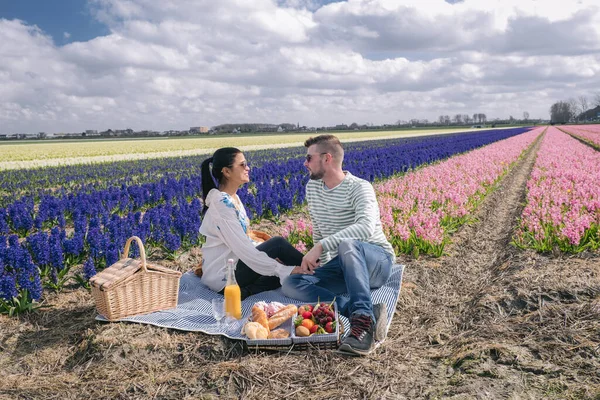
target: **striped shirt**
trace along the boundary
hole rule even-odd
[[[309,212],[313,226],[313,239],[314,243],[320,242],[323,248],[323,252],[320,258],[322,266],[337,255],[340,242],[346,239],[353,239],[380,246],[388,253],[395,257],[393,248],[384,235],[380,218],[379,208],[373,187],[369,182],[354,176],[349,171],[344,171],[346,176],[340,184],[333,188],[327,188],[322,180],[309,180],[306,189],[306,196]]]

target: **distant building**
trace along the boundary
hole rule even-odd
[[[209,132],[209,128],[204,126],[201,126],[197,127],[190,127],[189,132],[192,133],[207,133]]]
[[[134,134],[135,132],[130,128],[126,128],[128,129],[115,130],[114,133],[115,136],[130,136]]]
[[[56,136],[60,137],[65,138],[86,137],[86,133],[85,132],[79,133],[80,132],[76,132],[74,133],[61,133]]]
[[[586,120],[591,121],[600,119],[600,106],[588,110],[580,114],[578,117],[579,120]]]

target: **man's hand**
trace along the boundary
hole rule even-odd
[[[305,273],[312,273],[315,269],[319,267],[320,260],[319,259],[323,251],[322,245],[318,242],[303,258],[301,265],[302,269],[306,271]]]

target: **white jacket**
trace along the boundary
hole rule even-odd
[[[213,188],[206,197],[207,212],[204,216],[199,232],[206,237],[206,243],[202,246],[203,262],[203,274],[201,279],[202,283],[218,293],[226,286],[226,262],[230,257],[236,263],[240,259],[254,271],[264,276],[278,276],[281,281],[289,275],[294,267],[283,265],[271,258],[267,254],[256,249],[254,243],[247,235],[249,221],[244,207],[236,208],[230,195]],[[236,194],[236,200],[240,201]]]

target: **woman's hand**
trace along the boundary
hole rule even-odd
[[[295,274],[307,274],[311,275],[314,274],[314,271],[306,271],[300,266],[295,266],[293,270],[291,271],[290,275]]]

